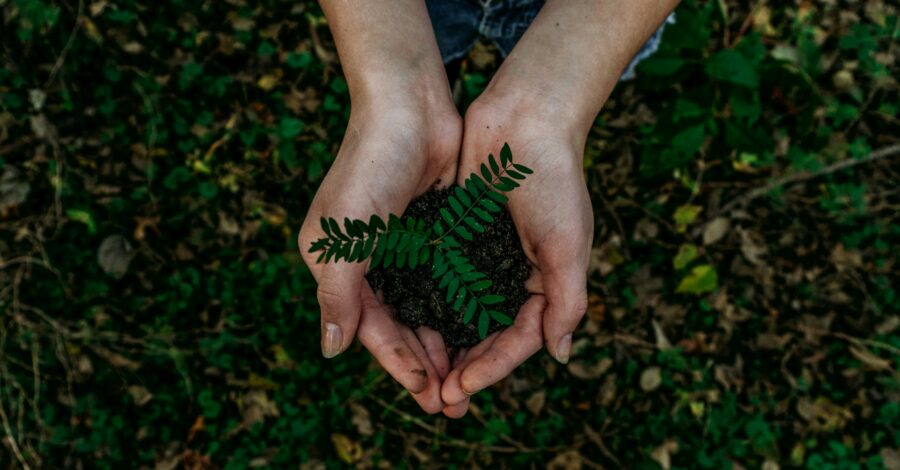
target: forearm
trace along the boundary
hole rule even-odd
[[[678,0],[549,0],[496,74],[485,93],[491,99],[506,103],[519,103],[517,112],[532,113],[547,113],[552,120],[570,123],[585,134],[617,82],[623,70],[644,43],[677,5]]]
[[[336,0],[321,0],[321,5],[327,17],[338,51],[351,96],[355,104],[396,100],[400,97],[421,100],[425,102],[450,100],[449,87],[427,10],[423,0],[360,1]]]

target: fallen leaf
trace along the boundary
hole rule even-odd
[[[539,415],[545,405],[546,399],[546,394],[545,390],[541,389],[534,393],[527,399],[525,403],[527,408],[535,415]]]
[[[709,265],[701,265],[693,268],[689,274],[683,278],[676,290],[676,292],[680,293],[701,294],[715,291],[718,286],[718,279],[716,271]]]
[[[706,246],[714,244],[723,238],[730,228],[730,223],[729,219],[722,217],[718,217],[706,224],[703,233],[703,244]]]
[[[881,456],[885,469],[890,470],[900,470],[900,449],[892,448],[883,448],[879,454]]]
[[[351,405],[352,416],[351,421],[355,426],[360,435],[365,436],[373,436],[374,431],[370,415],[367,409],[363,406],[357,403],[352,403]]]
[[[567,364],[567,370],[573,375],[578,378],[588,380],[594,379],[599,377],[611,367],[613,363],[612,359],[607,357],[595,363],[593,363],[583,360],[578,360],[572,361]]]
[[[348,464],[353,464],[357,462],[362,458],[363,450],[359,443],[352,440],[345,435],[337,433],[331,434],[331,439],[339,458],[344,462]]]
[[[117,234],[106,237],[101,244],[98,253],[98,261],[103,271],[117,279],[122,278],[126,273],[131,262],[137,253],[123,236]]]
[[[669,470],[671,467],[671,454],[677,453],[678,447],[677,441],[668,439],[653,450],[650,455],[652,459],[656,461],[661,466],[663,470]]]
[[[25,201],[30,190],[30,184],[21,175],[17,169],[10,165],[6,165],[3,173],[0,177],[0,213],[1,213],[13,207],[20,205]]]
[[[643,371],[640,378],[640,386],[646,393],[654,390],[660,386],[662,382],[661,371],[660,367],[652,366]]]
[[[584,461],[578,451],[573,449],[574,450],[569,450],[557,455],[553,460],[549,462],[546,468],[550,470],[581,470]]]
[[[673,260],[673,265],[676,270],[684,269],[692,261],[698,257],[698,250],[696,246],[692,244],[682,244]]]
[[[868,369],[877,371],[888,370],[891,368],[891,364],[889,360],[877,356],[871,352],[866,348],[862,347],[850,346],[849,351],[855,357]]]
[[[142,406],[149,402],[153,398],[153,394],[145,387],[140,385],[130,385],[127,390],[132,397],[134,401],[137,406]]]

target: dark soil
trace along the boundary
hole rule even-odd
[[[462,313],[453,310],[451,304],[445,302],[445,290],[437,288],[439,280],[432,280],[431,266],[427,264],[413,269],[384,268],[380,267],[369,272],[367,277],[374,290],[382,290],[386,303],[394,307],[396,318],[413,329],[423,325],[441,333],[448,348],[470,347],[480,342],[475,319],[469,324],[462,324]],[[462,245],[461,250],[477,270],[487,275],[494,283],[489,293],[503,295],[507,300],[495,306],[497,310],[513,318],[529,296],[524,283],[530,275],[530,267],[509,212],[503,209],[491,224],[486,224],[484,233],[474,233],[474,240],[468,242],[457,237]],[[431,190],[411,202],[404,215],[424,219],[430,226],[439,216],[439,208],[446,205],[451,190]],[[491,321],[489,334],[504,328],[501,324]]]

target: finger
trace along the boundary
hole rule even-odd
[[[364,310],[360,321],[358,335],[360,341],[393,378],[414,395],[423,392],[428,386],[428,375],[425,364],[415,353],[402,335],[399,329],[384,306],[379,303],[368,286],[363,291]]]
[[[424,348],[431,363],[435,368],[441,380],[445,379],[450,370],[450,366],[449,357],[441,334],[427,327],[421,327],[416,330],[416,335]]]
[[[330,263],[318,266],[315,271],[318,284],[317,297],[321,311],[321,319],[322,337],[321,344],[323,357],[332,358],[347,349],[353,341],[359,324],[362,307],[360,298],[364,282],[365,266],[360,263]]]
[[[460,379],[462,372],[466,366],[486,351],[499,337],[500,333],[494,333],[473,347],[463,351],[462,358],[456,361],[453,369],[444,380],[441,391],[441,396],[446,405],[456,405],[468,400],[470,396],[463,390]]]
[[[493,384],[509,375],[512,371],[541,348],[542,344],[541,325],[541,317],[546,305],[544,297],[535,295],[529,298],[516,317],[514,324],[499,334],[497,338],[489,348],[463,368],[460,378],[461,387],[464,393],[471,395]]]
[[[419,392],[410,392],[413,398],[426,413],[433,414],[440,412],[446,406],[441,399],[440,393],[441,387],[441,380],[435,367],[430,360],[426,351],[416,334],[409,328],[405,326],[400,326],[399,329],[401,335],[411,350],[416,356],[424,367],[426,375],[426,385],[424,389]]]
[[[463,417],[467,413],[471,399],[467,398],[462,402],[454,405],[450,405],[446,406],[443,410],[443,414],[449,418],[458,419]]]
[[[542,273],[544,290],[548,305],[546,314],[543,318],[543,328],[546,345],[548,350],[559,362],[564,364],[568,362],[571,351],[572,335],[577,326],[587,309],[586,270],[581,268],[577,263],[572,263],[556,269],[551,269]]]

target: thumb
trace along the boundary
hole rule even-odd
[[[543,330],[547,349],[559,362],[564,364],[568,362],[571,351],[572,335],[579,322],[587,310],[586,270],[581,269],[576,262],[565,266],[542,273],[547,304],[547,308],[543,317]]]
[[[365,264],[339,262],[321,265],[316,277],[318,282],[317,297],[321,312],[321,321],[322,337],[321,341],[322,353],[325,358],[333,358],[348,348],[356,335],[361,313],[361,298],[362,286],[364,282]]]

